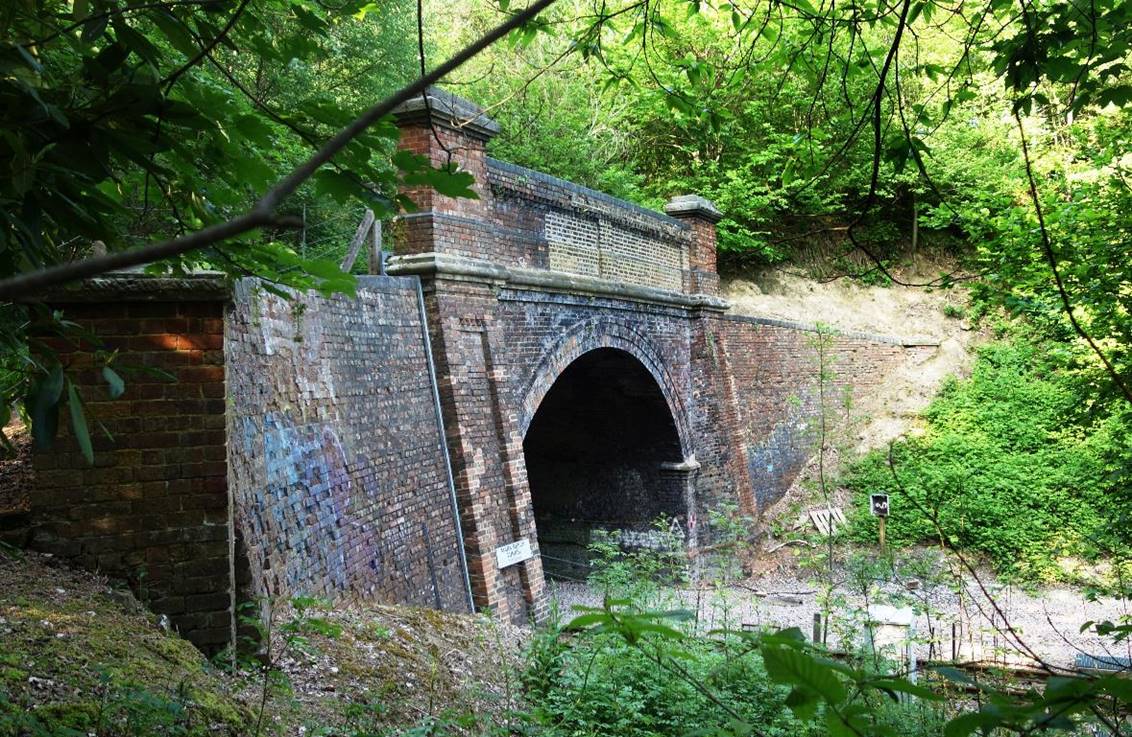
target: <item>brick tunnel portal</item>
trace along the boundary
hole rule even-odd
[[[660,387],[645,367],[630,353],[608,347],[587,352],[568,366],[551,386],[530,423],[523,445],[544,572],[552,578],[583,579],[589,568],[587,547],[599,530],[616,534],[622,546],[629,548],[655,544],[654,523],[663,516],[683,535],[687,514],[686,485],[679,476],[665,472],[683,459],[675,421]]]

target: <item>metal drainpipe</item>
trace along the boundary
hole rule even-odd
[[[438,384],[427,321],[421,277],[414,275],[419,313],[421,318],[422,332],[438,432],[445,465],[459,551],[459,557],[462,569],[470,612],[475,613],[474,597],[471,586],[461,521],[443,418],[439,395]],[[381,269],[384,273],[384,262]]]

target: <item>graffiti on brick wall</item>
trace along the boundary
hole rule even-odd
[[[273,574],[290,590],[301,590],[313,572],[319,572],[330,586],[341,589],[346,587],[346,553],[340,522],[346,517],[351,498],[351,482],[346,469],[346,455],[332,427],[320,423],[297,428],[288,418],[269,412],[259,428],[251,418],[244,418],[244,441],[251,446],[262,432],[265,485],[249,515],[254,539],[270,541],[275,549],[264,551],[266,557],[271,557]]]
[[[269,591],[327,595],[348,590],[368,596],[394,583],[413,594],[405,598],[413,603],[461,602],[461,591],[441,591],[436,578],[448,576],[456,564],[449,544],[434,540],[430,526],[409,517],[391,518],[387,494],[382,494],[369,461],[362,456],[351,461],[332,425],[324,423],[295,424],[286,416],[271,411],[260,424],[248,417],[243,422],[245,450],[263,459],[263,487],[243,509],[251,531],[251,540],[260,542],[258,554],[263,573],[270,581]],[[262,437],[262,453],[256,444]]]
[[[758,509],[764,509],[784,496],[793,478],[814,452],[817,434],[814,401],[787,402],[785,416],[762,441],[747,448],[747,458],[748,470],[753,487],[752,492]]]

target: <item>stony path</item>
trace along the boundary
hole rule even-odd
[[[914,607],[917,658],[950,659],[952,652],[952,622],[964,622],[967,629],[957,629],[959,660],[993,660],[1032,664],[1031,654],[1055,666],[1070,667],[1079,651],[1104,656],[1108,643],[1091,632],[1079,632],[1085,621],[1114,621],[1132,614],[1132,603],[1112,599],[1090,602],[1078,591],[1056,587],[1032,594],[1013,587],[995,586],[992,593],[998,605],[997,611],[973,580],[967,580],[962,596],[950,587],[938,586],[910,591],[893,585],[880,586],[870,594],[869,604],[891,604]],[[665,589],[656,603],[696,611],[704,628],[751,626],[796,627],[810,635],[814,613],[821,610],[814,581],[781,577],[723,589]],[[831,619],[829,643],[836,648],[861,635],[866,598],[841,592],[845,608]],[[573,605],[600,606],[602,595],[583,582],[553,582],[553,596],[564,619],[569,617]],[[1132,657],[1132,642],[1107,651],[1111,656]]]

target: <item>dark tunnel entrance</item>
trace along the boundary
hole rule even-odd
[[[618,531],[622,547],[642,547],[656,544],[653,523],[662,516],[675,521],[682,535],[687,521],[686,474],[671,471],[680,467],[683,456],[675,422],[657,381],[637,359],[623,350],[604,348],[586,353],[566,368],[547,393],[532,420],[524,440],[524,452],[544,571],[550,578],[583,579],[588,571],[586,548],[595,530]]]

